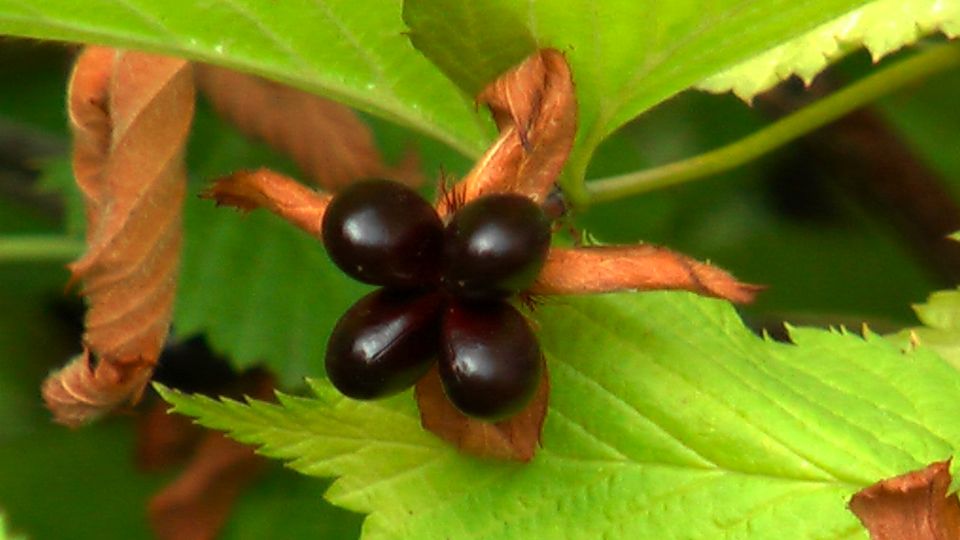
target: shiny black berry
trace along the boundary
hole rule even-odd
[[[362,282],[398,288],[413,288],[429,286],[438,282],[443,238],[443,225],[434,208],[409,187],[387,180],[368,180],[353,184],[336,195],[326,210],[323,219],[323,242],[332,260],[347,274]]]
[[[550,222],[539,207],[526,197],[510,194],[499,194],[476,199],[457,211],[445,229],[444,248],[443,279],[445,287],[457,297],[475,299],[505,298],[532,285],[544,263],[550,241]]]
[[[453,302],[443,311],[441,352],[438,368],[444,390],[451,403],[464,414],[489,421],[497,421],[510,417],[524,408],[534,396],[541,376],[542,360],[538,342],[524,317],[515,308],[504,302],[493,302],[476,305]]]
[[[362,298],[343,315],[334,328],[327,345],[325,365],[329,380],[342,394],[355,399],[376,399],[399,392],[411,386],[426,373],[438,356],[441,307],[441,297],[438,293],[414,294],[381,288]]]

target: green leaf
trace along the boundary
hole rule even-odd
[[[579,109],[578,139],[568,166],[571,187],[576,192],[594,148],[610,133],[649,108],[725,68],[808,31],[863,4],[865,0],[821,0],[802,2],[787,0],[755,0],[747,3],[727,0],[704,3],[695,1],[668,2],[625,0],[599,2],[563,0],[484,0],[485,12],[471,11],[456,0],[405,0],[405,13],[454,13],[459,24],[450,26],[443,16],[408,18],[420,48],[449,73],[467,72],[469,67],[506,61],[500,54],[499,18],[522,21],[533,34],[539,47],[553,47],[565,53],[573,70]],[[477,38],[466,43],[458,37],[462,32]],[[476,83],[468,78],[457,81],[468,88]],[[462,66],[458,71],[449,65],[453,58]]]
[[[323,493],[329,487],[327,483],[302,476],[278,466],[270,469],[269,474],[260,477],[246,490],[241,494],[231,511],[229,520],[217,538],[224,540],[259,540],[267,538],[274,540],[293,540],[316,539],[348,540],[359,537],[362,516],[334,507],[323,499]]]
[[[3,513],[0,513],[0,540],[27,540],[24,536],[14,534],[9,532],[7,524],[6,519]]]
[[[913,306],[915,313],[924,326],[906,329],[893,336],[893,341],[904,347],[915,347],[919,345],[934,350],[956,368],[960,370],[960,289],[939,291],[930,295],[926,303],[918,304]]]
[[[922,37],[940,31],[950,37],[960,35],[960,3],[940,0],[875,0],[859,9],[820,26],[788,42],[766,51],[747,61],[706,78],[697,87],[715,93],[731,91],[748,103],[753,97],[792,75],[797,75],[809,84],[817,74],[838,58],[863,46],[869,50],[875,62],[888,54],[913,43]]]
[[[960,374],[929,350],[904,352],[880,337],[793,328],[794,345],[760,339],[748,331],[728,304],[681,293],[653,293],[550,300],[536,313],[552,379],[552,395],[541,451],[530,464],[500,463],[464,457],[422,429],[409,393],[380,402],[357,402],[340,397],[325,381],[312,381],[313,399],[279,395],[280,403],[218,401],[160,389],[176,410],[253,445],[306,475],[339,477],[326,495],[333,503],[370,514],[364,525],[364,538],[713,538],[756,538],[867,537],[845,505],[850,495],[873,482],[952,456],[960,444],[960,424],[955,405],[960,389]]]
[[[444,2],[442,7],[436,2],[404,2],[403,19],[412,30],[409,35],[411,42],[432,61],[469,96],[475,96],[492,80],[536,50],[535,40],[517,12],[497,0],[479,0],[470,2]],[[436,32],[422,32],[418,29],[431,29],[444,28],[446,41],[436,39]],[[466,56],[474,62],[466,63],[463,58],[464,51],[469,51]]]
[[[269,77],[340,101],[430,134],[468,155],[479,155],[489,139],[493,128],[483,115],[476,115],[468,97],[459,92],[443,75],[414,49],[406,37],[399,1],[367,0],[229,0],[212,2],[135,0],[98,0],[79,3],[74,0],[46,0],[39,2],[0,0],[0,34],[104,44],[118,47],[133,48],[209,62]]]

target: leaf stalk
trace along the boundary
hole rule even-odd
[[[902,87],[936,73],[960,66],[960,45],[946,44],[929,48],[909,58],[872,74],[737,141],[717,149],[693,157],[656,167],[621,175],[586,182],[587,204],[607,202],[706,178],[735,168],[751,161]]]

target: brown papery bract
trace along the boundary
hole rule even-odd
[[[444,393],[437,369],[433,369],[417,383],[415,394],[421,414],[421,421],[424,427],[467,453],[484,457],[525,462],[531,460],[539,447],[540,434],[546,411],[549,392],[549,380],[545,367],[535,396],[523,410],[506,420],[495,423],[491,423],[467,417],[454,408]]]
[[[534,295],[560,295],[598,293],[628,290],[642,291],[655,290],[684,290],[741,303],[751,302],[762,287],[739,282],[725,271],[662,247],[648,244],[626,246],[596,246],[567,249],[553,247],[548,254],[545,265],[530,292]]]
[[[315,237],[320,238],[323,216],[329,203],[332,199],[332,195],[315,191],[284,175],[265,168],[254,171],[241,171],[219,180],[201,194],[201,197],[214,200],[219,205],[230,206],[246,212],[259,208],[267,209]]]
[[[556,50],[544,49],[536,53],[489,85],[477,98],[477,102],[488,105],[502,133],[463,180],[453,188],[456,192],[449,198],[438,203],[438,210],[442,216],[452,212],[448,200],[472,200],[485,194],[504,192],[523,194],[540,204],[545,200],[561,171],[571,150],[576,130],[576,105],[571,73],[563,55]]]
[[[80,281],[89,306],[85,320],[84,353],[43,382],[43,397],[57,421],[74,427],[95,418],[127,400],[136,401],[150,377],[170,326],[181,243],[181,212],[186,183],[183,153],[194,111],[194,92],[190,65],[183,60],[90,46],[79,57],[71,79],[68,102],[71,127],[74,134],[74,174],[86,202],[88,251],[70,266],[73,281]]]
[[[925,468],[879,482],[860,491],[852,497],[849,506],[868,530],[872,540],[960,540],[960,501],[955,493],[947,495],[951,480],[948,461],[932,463]]]
[[[198,87],[210,100],[218,112],[249,136],[261,139],[276,150],[289,156],[309,179],[325,190],[335,191],[361,178],[385,178],[416,186],[422,182],[418,156],[411,151],[395,168],[385,164],[369,127],[348,107],[306,92],[255,76],[209,65],[196,65]]]

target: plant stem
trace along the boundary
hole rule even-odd
[[[899,88],[925,77],[960,65],[960,46],[949,44],[933,47],[868,76],[863,79],[771,124],[736,142],[691,158],[628,174],[591,181],[587,183],[590,204],[610,201],[691,181],[729,170],[748,162]]]
[[[86,247],[84,241],[64,236],[54,235],[25,235],[23,236],[0,236],[0,263],[15,262],[59,261],[72,259],[80,255]]]

